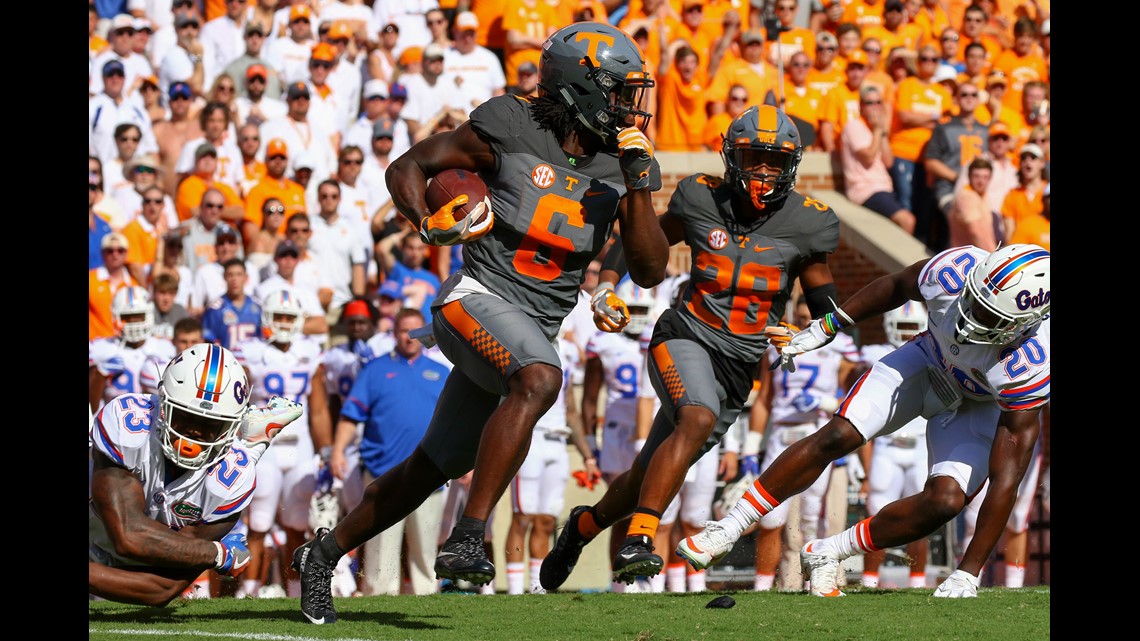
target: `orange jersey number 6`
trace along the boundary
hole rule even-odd
[[[580,228],[584,227],[583,207],[580,202],[554,194],[546,194],[538,200],[535,213],[526,234],[514,256],[513,265],[519,273],[544,281],[550,281],[556,278],[562,271],[567,255],[574,250],[573,242],[569,239],[551,232],[549,228],[555,213],[560,213],[566,216],[568,224]],[[539,247],[550,247],[549,261],[537,261]]]

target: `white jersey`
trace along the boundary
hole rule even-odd
[[[857,360],[857,351],[850,336],[840,332],[832,342],[819,349],[797,355],[795,359],[796,371],[790,372],[780,369],[773,373],[773,382],[775,386],[770,414],[772,423],[812,423],[824,416],[820,409],[804,413],[795,408],[793,401],[802,394],[808,394],[821,398],[836,398],[840,390],[839,371],[843,359]],[[773,363],[778,356],[776,349],[768,349],[767,354],[767,364]]]
[[[322,362],[325,368],[325,387],[329,394],[339,397],[342,402],[346,399],[359,372],[365,361],[361,356],[353,352],[351,348],[351,343],[339,345],[328,350],[322,355]]]
[[[566,410],[567,395],[571,386],[571,373],[579,359],[578,349],[575,344],[559,336],[557,340],[557,347],[562,366],[563,380],[557,399],[550,409],[539,419],[536,425],[536,431],[541,431],[552,434],[559,434],[568,436],[570,432],[567,421]]]
[[[626,336],[624,332],[615,333],[597,332],[588,342],[586,348],[587,359],[595,357],[600,359],[604,374],[604,383],[606,387],[606,404],[604,415],[606,423],[614,422],[632,427],[636,424],[638,392],[641,372],[644,359],[640,349],[638,340]]]
[[[138,348],[129,347],[118,339],[97,339],[91,342],[89,348],[89,364],[97,368],[100,374],[109,377],[105,386],[103,400],[109,402],[116,397],[125,394],[149,394],[157,392],[157,385],[166,366],[176,354],[174,346],[170,341],[149,336]]]
[[[96,415],[91,434],[94,449],[115,463],[124,467],[142,483],[148,517],[176,531],[186,527],[225,520],[243,511],[251,500],[256,483],[255,462],[238,440],[223,459],[199,471],[177,468],[172,480],[167,481],[167,466],[174,466],[163,455],[158,431],[152,429],[152,422],[158,415],[158,396],[126,393],[112,400]],[[89,509],[89,559],[108,566],[135,566],[143,564],[118,555],[102,521],[91,503]]]
[[[251,406],[264,406],[272,396],[282,396],[305,406],[301,417],[285,428],[274,442],[286,443],[298,440],[310,440],[307,398],[315,384],[323,384],[323,381],[312,381],[321,362],[321,346],[307,337],[297,337],[291,342],[288,351],[282,351],[276,346],[261,340],[242,340],[232,350],[239,363],[249,371],[251,394]]]
[[[965,397],[976,400],[994,400],[1004,412],[1036,408],[1048,402],[1050,393],[1050,323],[1048,317],[1011,345],[981,345],[956,342],[955,327],[959,317],[957,301],[970,270],[990,254],[974,246],[947,249],[930,260],[919,276],[919,287],[928,311],[928,330],[916,338],[931,364],[939,368],[957,383],[958,388]]]

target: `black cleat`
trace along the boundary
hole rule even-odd
[[[578,517],[590,507],[583,505],[572,509],[565,526],[559,536],[554,547],[542,562],[540,572],[540,585],[549,592],[558,589],[566,580],[572,572],[577,563],[582,550],[589,542],[580,535],[577,528]]]
[[[638,576],[651,577],[660,573],[664,565],[663,560],[660,556],[653,554],[654,547],[650,538],[644,535],[627,537],[613,562],[613,580],[627,584],[633,583]]]
[[[493,581],[496,572],[494,566],[486,557],[483,537],[464,534],[457,539],[449,538],[442,547],[437,557],[434,568],[438,578],[456,581],[464,580],[477,585],[482,585]]]
[[[318,625],[337,622],[331,591],[331,581],[338,559],[330,560],[323,558],[317,543],[324,536],[331,536],[328,528],[319,528],[314,539],[297,548],[293,554],[292,568],[299,573],[301,584],[301,611],[311,623]]]

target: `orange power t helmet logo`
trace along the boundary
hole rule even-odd
[[[612,47],[614,43],[614,37],[605,34],[592,32],[580,32],[576,34],[575,42],[584,40],[588,41],[587,50],[587,56],[592,60],[597,60],[597,52],[599,43],[605,43],[608,47]],[[579,64],[586,64],[581,59]]]

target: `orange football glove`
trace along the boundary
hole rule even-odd
[[[789,343],[793,335],[802,330],[791,323],[781,322],[775,327],[771,326],[765,327],[764,332],[769,339],[771,345],[780,351]]]
[[[494,216],[490,208],[489,196],[478,204],[470,214],[458,222],[454,216],[455,209],[469,202],[469,196],[461,193],[430,216],[421,220],[420,235],[426,244],[440,246],[448,246],[460,243],[465,243],[483,236],[493,228]]]
[[[591,299],[591,308],[593,312],[593,319],[596,326],[599,330],[611,333],[620,331],[629,323],[630,317],[626,303],[615,295],[614,290],[609,286],[600,286],[594,293]]]
[[[579,470],[572,473],[572,476],[576,479],[578,487],[584,487],[592,492],[600,477],[599,475],[592,475],[585,470]]]

